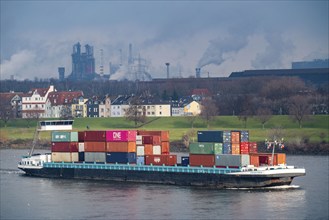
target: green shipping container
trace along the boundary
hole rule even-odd
[[[54,131],[52,132],[52,136],[51,138],[52,142],[78,142],[78,132],[59,131]]]
[[[197,142],[195,143],[190,143],[189,148],[189,153],[192,154],[222,154],[223,148],[223,147],[222,143],[213,143],[201,142]]]

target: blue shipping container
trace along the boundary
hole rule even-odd
[[[106,153],[106,162],[109,163],[125,163],[123,164],[130,163],[136,163],[136,153],[131,153],[133,152],[128,153],[124,152],[112,152],[110,153]]]
[[[197,134],[197,142],[209,142],[222,143],[223,141],[223,131],[198,131]]]
[[[188,166],[189,164],[189,157],[181,157],[181,165],[184,166]]]
[[[137,159],[137,164],[140,165],[145,165],[145,157],[143,156],[138,156]]]
[[[231,143],[231,131],[223,131],[223,142],[227,142]]]
[[[249,142],[249,131],[241,131],[240,134],[241,134],[240,138],[241,140],[239,141],[244,142]]]
[[[223,146],[223,154],[232,154],[232,147],[231,143],[225,143],[224,141]]]
[[[85,161],[85,153],[83,152],[79,152],[78,155],[78,160],[82,162],[83,161]]]

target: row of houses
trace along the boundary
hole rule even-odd
[[[120,95],[112,98],[108,95],[101,98],[97,97],[86,98],[82,91],[57,91],[52,85],[47,88],[40,88],[34,89],[27,93],[17,93],[13,92],[5,93],[0,93],[1,107],[0,113],[2,120],[4,117],[17,118],[54,118],[77,117],[124,117],[128,108],[133,105],[138,105],[138,112],[146,116],[162,117],[179,116],[193,116],[201,114],[200,96],[195,95],[188,97],[183,97],[176,101],[164,101],[150,97],[138,97],[138,104],[135,101],[137,97],[133,95]]]

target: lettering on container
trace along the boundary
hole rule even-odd
[[[64,134],[60,135],[55,135],[55,139],[66,139],[66,135],[62,135]]]
[[[158,157],[155,157],[154,160],[154,162],[158,163],[162,160]]]
[[[121,139],[121,132],[113,132],[113,139]]]

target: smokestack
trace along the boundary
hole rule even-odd
[[[169,67],[170,63],[165,63],[165,64],[167,67],[167,79],[169,79]]]
[[[133,63],[132,52],[132,45],[130,42],[129,47],[129,53],[128,60],[128,64],[132,64]]]
[[[197,68],[195,69],[196,71],[196,78],[200,78],[200,76],[201,68]]]

